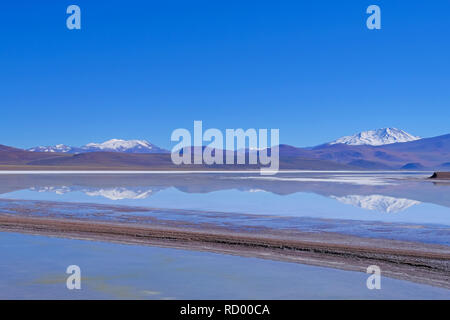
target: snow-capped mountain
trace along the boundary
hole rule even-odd
[[[27,151],[36,152],[42,152],[61,153],[78,153],[82,151],[80,148],[73,147],[62,144],[57,144],[59,145],[51,146],[40,146],[27,149]]]
[[[90,143],[81,147],[73,147],[61,144],[54,146],[44,146],[34,147],[26,150],[33,152],[72,153],[101,152],[99,151],[110,152],[139,153],[166,153],[167,151],[156,146],[145,140],[130,140],[113,139],[100,143]]]
[[[361,132],[357,134],[349,136],[345,136],[338,139],[327,144],[331,145],[336,144],[359,145],[368,145],[377,146],[396,143],[407,142],[413,141],[421,139],[420,137],[414,136],[402,130],[395,128],[381,128],[383,129],[372,130]]]
[[[370,195],[366,196],[358,195],[350,195],[341,197],[331,196],[331,198],[335,199],[342,203],[351,205],[365,209],[388,213],[397,213],[405,210],[412,206],[420,204],[421,202],[413,200],[380,195]]]
[[[164,150],[156,146],[145,140],[130,140],[113,139],[100,143],[90,143],[82,147],[81,148],[87,152],[105,151],[112,152],[139,153],[160,153],[164,151]]]

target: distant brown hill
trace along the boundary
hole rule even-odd
[[[377,146],[336,144],[330,145],[326,144],[310,148],[298,148],[286,145],[280,145],[280,156],[299,156],[312,159],[328,160],[331,161],[368,169],[401,169],[414,170],[435,169],[448,167],[450,160],[450,134],[440,136],[431,138],[426,138],[415,141]]]
[[[63,158],[69,156],[66,154],[57,154],[41,153],[37,153],[31,152],[16,148],[0,145],[0,164],[7,165],[26,165],[33,161],[46,159],[53,158]]]
[[[326,144],[311,148],[299,148],[287,145],[279,145],[280,169],[317,170],[423,170],[443,171],[450,167],[450,134],[437,137],[422,139],[415,141],[378,146],[336,144],[330,145]],[[73,170],[77,169],[134,170],[183,170],[204,169],[227,170],[259,169],[259,165],[187,165],[177,166],[172,163],[170,154],[166,153],[141,154],[135,153],[105,152],[93,152],[77,154],[36,152],[32,152],[0,145],[0,169],[10,169],[14,167],[25,169],[53,169],[58,170],[69,169]]]
[[[0,166],[3,165],[1,169],[16,169],[65,170],[160,170],[192,170],[199,169],[232,170],[259,169],[260,165],[183,165],[179,166],[172,164],[171,155],[166,153],[162,154],[137,154],[110,152],[96,152],[77,154],[37,153],[4,146],[0,146]],[[358,167],[326,160],[310,159],[298,156],[287,156],[280,158],[280,169],[340,170],[354,170]]]

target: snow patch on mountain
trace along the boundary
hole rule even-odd
[[[331,145],[336,144],[359,145],[369,145],[376,146],[389,144],[396,143],[408,142],[418,140],[422,138],[412,135],[402,130],[395,128],[381,128],[383,129],[372,130],[361,132],[357,134],[349,136],[345,136],[338,139],[327,144]]]
[[[82,149],[92,151],[109,151],[122,152],[141,151],[145,152],[152,151],[159,148],[145,140],[128,140],[116,139],[112,139],[101,143],[90,143],[82,147]]]
[[[75,148],[62,144],[57,144],[59,145],[51,146],[40,146],[27,149],[27,151],[36,152],[41,152],[60,153],[77,153],[77,148]]]

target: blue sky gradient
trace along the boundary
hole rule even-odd
[[[360,131],[389,126],[403,129],[413,134],[427,137],[450,133],[450,20],[450,4],[449,0],[423,1],[237,1],[233,0],[221,1],[19,1],[3,2],[0,17],[0,144],[24,147],[62,143],[75,146],[114,138],[133,139],[146,139],[162,147],[171,148],[170,135],[175,128],[193,129],[193,120],[202,120],[204,128],[280,128],[280,142],[297,146],[312,146]],[[66,25],[66,7],[71,4],[80,5],[82,16],[82,30],[67,30]],[[366,8],[372,4],[380,5],[382,13],[382,29],[371,31],[366,28]]]

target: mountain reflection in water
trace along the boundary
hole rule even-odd
[[[255,174],[107,174],[0,174],[0,195],[4,198],[12,198],[35,199],[34,193],[49,194],[45,200],[65,201],[70,195],[70,200],[96,202],[105,199],[112,201],[120,201],[131,200],[126,204],[141,205],[149,205],[157,193],[171,194],[173,202],[182,207],[184,199],[196,199],[200,206],[205,199],[205,195],[210,195],[216,199],[218,194],[228,197],[231,191],[247,198],[247,203],[254,203],[261,199],[272,202],[273,207],[282,207],[285,196],[299,194],[314,194],[335,200],[339,203],[375,212],[398,213],[425,203],[450,208],[450,184],[438,184],[426,179],[430,173],[418,173],[346,172],[298,172],[296,173],[281,173],[275,176],[262,176]],[[297,203],[299,210],[305,205],[298,200]],[[230,203],[236,199],[229,199]],[[242,206],[242,213],[246,206]]]

